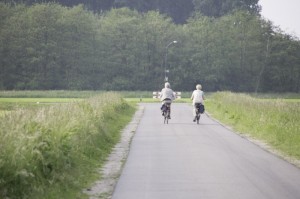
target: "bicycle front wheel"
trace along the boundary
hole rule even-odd
[[[199,124],[199,119],[200,121],[201,114],[198,112],[196,116],[197,124]]]

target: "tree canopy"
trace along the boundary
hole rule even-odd
[[[38,3],[58,3],[64,6],[74,6],[82,4],[88,9],[96,13],[102,13],[103,11],[107,11],[113,8],[118,8],[127,7],[136,10],[140,12],[145,13],[149,11],[159,11],[159,13],[166,15],[172,18],[175,23],[180,24],[185,23],[195,10],[202,13],[205,16],[216,17],[220,17],[238,9],[242,9],[247,10],[253,13],[259,13],[260,9],[258,4],[258,0],[191,0],[3,0],[4,2],[9,3],[23,3],[27,5],[32,5]]]
[[[300,92],[300,46],[299,39],[285,33],[258,15],[243,9],[238,9],[220,17],[205,16],[202,12],[196,12],[183,24],[177,24],[167,15],[161,14],[160,10],[144,12],[127,8],[114,8],[102,13],[95,13],[91,11],[84,5],[69,7],[54,3],[46,3],[30,5],[0,3],[0,89],[63,89],[126,90],[156,90],[162,87],[164,79],[164,67],[166,63],[169,70],[168,77],[174,89],[186,91],[194,89],[195,84],[201,83],[206,91],[228,90],[254,92]],[[179,42],[166,48],[170,42],[175,40]]]
[[[258,0],[242,0],[244,1],[238,0],[193,0],[194,6],[195,6],[195,10],[201,12],[203,15],[213,17],[220,17],[232,12],[236,10],[242,10],[240,9],[246,10],[252,13],[253,14],[258,14],[260,11],[260,7],[258,4]]]

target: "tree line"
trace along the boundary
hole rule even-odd
[[[185,23],[194,11],[200,11],[203,15],[213,17],[219,17],[229,13],[237,9],[242,9],[247,10],[253,13],[259,13],[261,7],[257,4],[259,0],[191,0],[127,0],[2,0],[3,2],[12,4],[23,3],[27,5],[33,5],[37,3],[58,3],[64,6],[75,6],[81,4],[87,9],[91,10],[95,13],[101,13],[109,10],[113,8],[118,8],[127,7],[138,11],[143,13],[154,10],[166,15],[172,18],[175,23],[180,24]]]
[[[87,9],[87,5],[81,5],[70,7],[64,6],[57,3],[15,4],[0,3],[0,89],[33,89],[120,90],[156,90],[162,87],[165,73],[164,68],[169,70],[168,77],[173,88],[177,90],[193,90],[196,83],[201,83],[206,91],[226,90],[254,92],[300,92],[300,43],[298,38],[287,34],[272,25],[272,23],[260,17],[258,13],[257,1],[245,1],[248,5],[242,5],[243,9],[233,9],[235,1],[214,1],[221,2],[220,9],[211,9],[210,14],[201,12],[201,6],[205,5],[209,6],[211,1],[204,1],[196,8],[196,0],[192,0],[195,11],[189,14],[184,23],[177,23],[171,15],[162,14],[160,10],[152,11],[142,11],[121,6],[125,1],[118,1],[119,7],[114,8],[110,5],[105,12],[95,12]],[[175,39],[177,43],[166,47]],[[109,1],[86,1],[91,2],[111,2]],[[221,4],[228,2],[227,6]]]

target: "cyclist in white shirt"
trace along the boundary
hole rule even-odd
[[[195,123],[196,119],[196,108],[195,104],[198,103],[204,104],[205,97],[204,96],[204,92],[200,89],[202,89],[202,86],[199,84],[196,85],[196,90],[193,91],[191,98],[193,101],[193,112],[194,120],[193,120]]]
[[[175,97],[174,92],[170,87],[170,83],[168,82],[165,83],[165,88],[162,89],[159,97],[160,99],[161,102],[162,100],[162,104],[161,111],[165,103],[169,103],[171,104],[174,99],[175,101]],[[170,107],[170,111],[171,113],[171,109]],[[171,119],[170,117],[169,119]]]

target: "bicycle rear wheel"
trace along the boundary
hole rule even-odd
[[[197,117],[197,124],[199,124],[200,116],[201,116],[198,112]]]
[[[170,112],[167,110],[164,115],[164,124],[168,124],[169,116]]]
[[[164,119],[164,124],[168,124],[168,117],[165,116]]]

